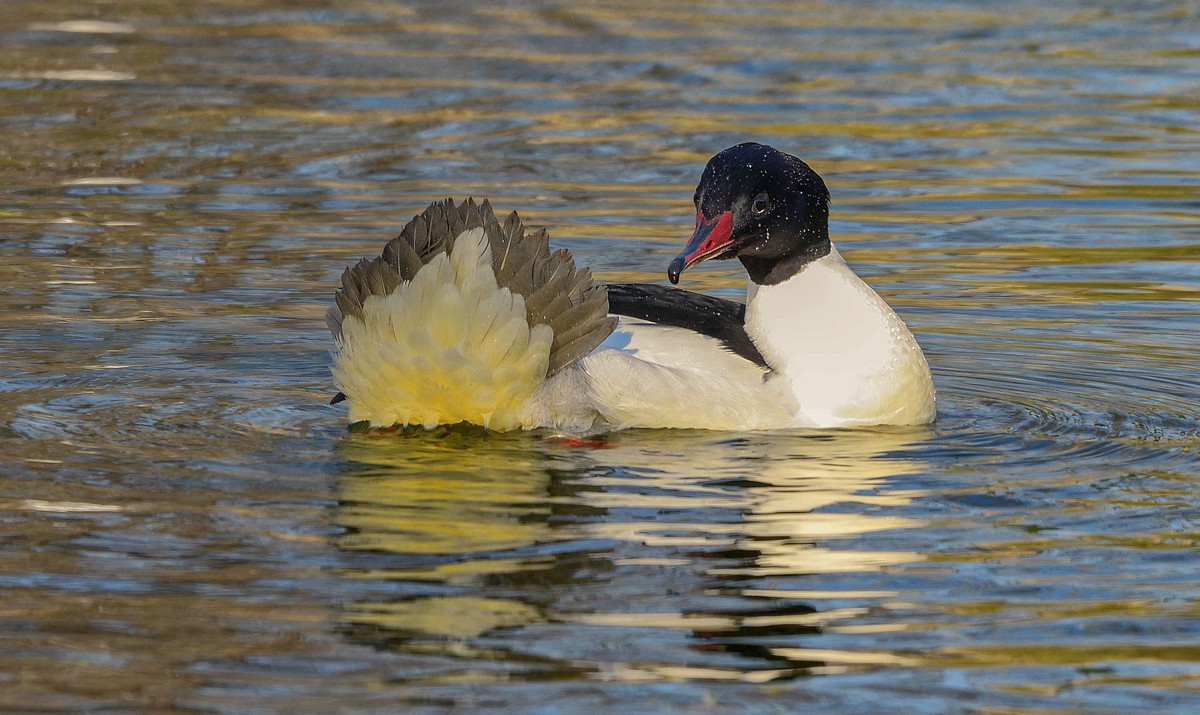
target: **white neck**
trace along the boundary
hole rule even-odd
[[[934,392],[927,363],[911,332],[886,302],[850,269],[833,246],[829,254],[809,264],[783,283],[767,286],[750,285],[745,322],[747,332],[781,381],[785,379],[800,406],[796,418],[799,425],[840,426],[875,424],[921,424],[932,420],[934,413]]]

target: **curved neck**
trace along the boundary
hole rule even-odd
[[[828,255],[833,248],[827,232],[823,239],[815,243],[804,245],[801,249],[780,257],[764,257],[748,254],[738,255],[752,282],[759,285],[776,285],[785,281],[797,274],[807,265]]]

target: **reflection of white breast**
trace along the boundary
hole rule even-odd
[[[579,494],[588,504],[611,511],[609,518],[587,526],[598,537],[685,548],[727,544],[758,553],[753,562],[730,570],[726,573],[781,574],[863,571],[922,559],[921,554],[866,548],[831,548],[825,540],[844,539],[887,530],[919,527],[921,523],[896,514],[894,508],[908,503],[915,493],[897,489],[891,481],[903,475],[922,473],[929,466],[914,455],[913,443],[928,435],[921,427],[841,432],[810,440],[795,431],[760,433],[737,442],[696,432],[656,433],[653,441],[619,434],[608,438],[607,449],[592,452],[593,460],[621,468],[605,478],[622,486]],[[678,521],[660,515],[674,510],[680,515],[723,510],[739,517],[728,521],[709,517],[704,523],[681,529]],[[734,489],[712,486],[718,478],[722,484],[742,479],[750,486]],[[614,517],[622,507],[634,509],[624,521]]]
[[[782,284],[763,286],[751,284],[746,315],[746,330],[761,353],[787,383],[799,405],[796,424],[816,426],[844,426],[868,424],[921,424],[932,420],[935,408],[934,390],[927,363],[912,333],[886,302],[847,266],[835,247],[827,256],[810,263]]]

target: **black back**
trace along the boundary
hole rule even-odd
[[[764,368],[770,367],[744,330],[745,305],[737,302],[655,284],[608,284],[609,309],[610,313],[649,321],[653,323],[687,329],[717,339],[731,352]]]

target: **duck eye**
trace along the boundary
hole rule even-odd
[[[761,216],[767,213],[770,208],[770,203],[769,198],[766,193],[760,193],[755,198],[751,207],[752,214],[756,216]]]

